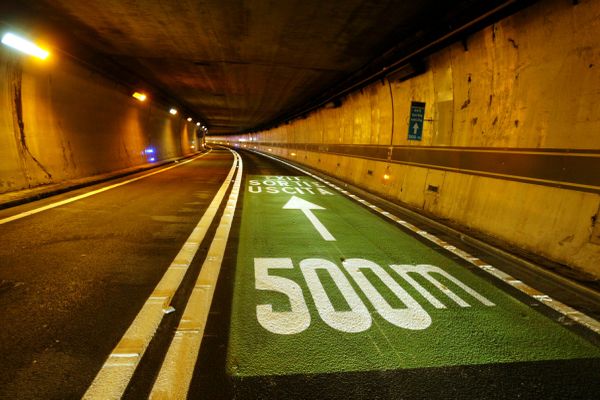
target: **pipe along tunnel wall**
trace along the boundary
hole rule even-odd
[[[583,1],[576,5],[565,0],[540,2],[477,33],[428,57],[426,73],[402,82],[385,79],[345,97],[340,107],[320,109],[306,116],[270,130],[246,135],[217,138],[293,161],[324,172],[389,199],[489,236],[500,241],[575,269],[594,279],[600,278],[600,99],[600,1]],[[421,140],[408,140],[411,105],[412,101],[425,102],[425,113]]]
[[[169,114],[168,107],[153,102],[151,98],[143,103],[131,97],[132,91],[86,68],[62,54],[57,54],[44,61],[35,60],[19,54],[4,46],[0,46],[0,143],[0,194],[116,171],[152,162],[191,154],[196,128],[194,124],[184,121],[181,115],[174,116]]]

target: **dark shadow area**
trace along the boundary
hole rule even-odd
[[[430,400],[441,399],[596,399],[600,391],[600,359],[583,359],[578,360],[532,362],[419,369],[409,370],[342,373],[332,374],[276,376],[236,378],[234,382],[234,398],[239,399],[405,399],[409,400],[424,399]]]

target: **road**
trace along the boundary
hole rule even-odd
[[[241,160],[228,149],[215,149],[192,160],[0,211],[0,322],[0,398],[14,399],[127,398],[304,398],[391,398],[422,399],[445,398],[595,398],[600,392],[600,342],[592,321],[571,313],[569,318],[547,298],[488,265],[488,261],[470,256],[389,212],[295,169],[243,150]]]

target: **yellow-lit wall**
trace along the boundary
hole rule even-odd
[[[416,147],[440,147],[467,152],[471,149],[489,149],[510,156],[511,150],[531,149],[532,153],[556,149],[562,154],[569,154],[565,149],[589,150],[584,157],[600,159],[600,1],[588,0],[575,5],[568,1],[553,0],[540,2],[469,37],[466,50],[460,42],[427,57],[427,72],[404,82],[378,82],[345,98],[341,107],[320,109],[306,117],[271,130],[243,137],[260,150],[313,167],[398,202],[494,237],[508,244],[600,277],[600,232],[599,225],[600,187],[579,190],[575,187],[561,187],[560,182],[547,184],[469,173],[465,171],[434,168],[333,154],[313,148],[309,152],[291,144],[360,144]],[[410,101],[421,101],[427,104],[422,142],[407,140]],[[427,189],[431,186],[439,187],[437,193]],[[388,182],[382,178],[386,172],[391,178]]]
[[[143,153],[149,147],[155,148],[157,161],[193,153],[191,146],[195,133],[195,125],[184,120],[179,116],[170,115],[166,106],[153,102],[152,98],[142,103],[131,97],[131,91],[71,61],[61,54],[53,54],[47,61],[39,61],[19,54],[4,46],[0,46],[0,143],[0,193],[19,190],[123,169],[147,163],[150,158]]]

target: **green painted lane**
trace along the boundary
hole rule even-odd
[[[479,271],[467,267],[451,253],[444,254],[313,179],[305,176],[249,176],[246,181],[227,361],[228,373],[237,377],[410,369],[553,360],[600,358],[600,349],[577,334],[501,290]]]

